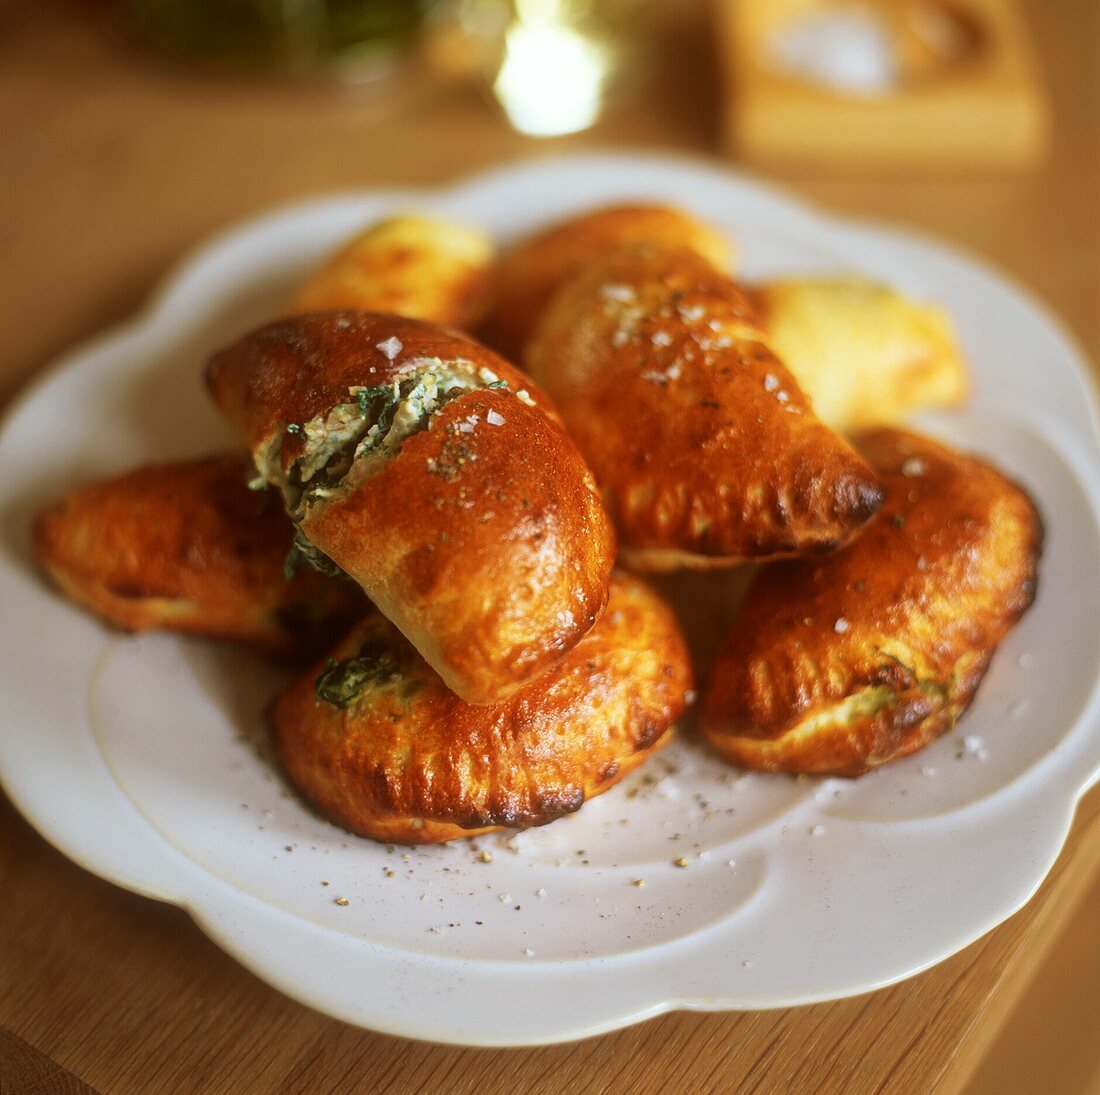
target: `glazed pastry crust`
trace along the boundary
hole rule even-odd
[[[646,569],[719,566],[789,554],[830,550],[848,541],[882,502],[881,488],[866,462],[817,418],[793,378],[769,346],[748,295],[691,251],[643,246],[618,250],[592,263],[558,291],[528,348],[528,369],[556,401],[572,435],[592,469],[616,526],[629,564]]]
[[[859,278],[783,280],[760,286],[753,294],[772,345],[812,402],[816,413],[832,427],[845,433],[880,425],[896,425],[916,411],[951,407],[965,399],[968,387],[967,370],[946,313],[936,307],[911,301],[888,288]]]
[[[292,780],[326,817],[357,833],[380,840],[412,844],[433,843],[476,835],[494,828],[539,826],[573,811],[617,782],[669,739],[673,722],[683,712],[692,683],[687,651],[672,614],[655,593],[635,578],[614,576],[607,613],[555,668],[505,701],[489,706],[472,706],[455,697],[383,616],[366,618],[333,653],[337,661],[364,653],[372,665],[384,667],[356,700],[343,709],[316,697],[316,682],[326,663],[319,664],[279,696],[268,714],[278,752]]]
[[[540,315],[558,287],[589,262],[622,245],[648,243],[689,248],[722,272],[730,269],[733,251],[727,239],[685,212],[672,207],[650,204],[626,204],[596,209],[565,220],[520,241],[504,253],[497,264],[494,277],[496,298],[485,334],[486,341],[512,361],[524,361],[524,349],[535,328]]]
[[[285,470],[304,452],[303,438],[285,434],[286,424],[309,421],[347,398],[350,387],[386,384],[423,361],[465,362],[489,370],[509,387],[467,391],[432,415],[429,427],[406,438],[394,457],[344,497],[308,508],[299,525],[311,542],[353,578],[459,695],[471,703],[496,702],[556,662],[579,641],[603,611],[614,554],[614,535],[588,470],[545,396],[523,374],[474,341],[411,320],[357,313],[334,313],[293,318],[261,329],[213,359],[207,376],[216,401],[244,433],[256,454],[282,433],[280,459]],[[377,347],[393,338],[402,346],[393,360]]]
[[[34,550],[42,567],[68,597],[117,627],[132,631],[165,629],[238,640],[277,652],[312,642],[342,620],[348,622],[363,610],[364,600],[355,586],[311,572],[298,573],[289,584],[284,577],[284,561],[294,533],[275,491],[249,491],[250,461],[241,453],[150,466],[70,492],[37,515],[32,528]]]
[[[1040,521],[1026,494],[985,462],[909,433],[884,428],[864,434],[858,444],[887,486],[887,502],[853,546],[826,559],[788,561],[761,570],[750,587],[736,623],[714,665],[703,719],[705,735],[730,761],[748,768],[853,776],[912,753],[953,727],[971,702],[996,646],[1034,599],[1042,534]]]
[[[407,215],[380,221],[349,241],[298,287],[283,311],[289,314],[348,309],[390,313],[470,330],[485,316],[490,297],[490,270],[495,250],[489,237],[481,230],[421,216]]]

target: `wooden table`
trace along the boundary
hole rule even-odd
[[[1084,894],[1100,863],[1100,791],[1085,798],[1066,850],[1040,893],[1021,913],[958,955],[908,983],[861,998],[796,1010],[726,1015],[674,1014],[596,1040],[537,1050],[487,1051],[435,1047],[374,1035],[325,1018],[277,994],[225,957],[179,910],[138,898],[84,873],[47,845],[0,800],[0,1091],[82,1090],[82,1081],[104,1091],[563,1090],[890,1091],[956,1090],[972,1070]],[[508,159],[611,145],[709,154],[716,148],[718,78],[709,48],[704,0],[670,3],[662,69],[641,97],[620,104],[589,134],[540,145],[507,131],[478,92],[416,69],[384,86],[356,91],[201,80],[157,63],[104,31],[104,11],[95,5],[46,1],[0,7],[0,195],[3,199],[0,398],[69,344],[134,311],[174,260],[205,235],[266,205],[331,188],[438,182]],[[1094,358],[1100,356],[1100,150],[1096,139],[1100,34],[1093,0],[1034,5],[1033,17],[1057,104],[1056,148],[1047,167],[1031,175],[964,179],[846,178],[823,172],[782,181],[834,209],[900,221],[962,243],[1007,268],[1060,312]]]

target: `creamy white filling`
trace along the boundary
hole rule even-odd
[[[408,437],[430,426],[431,417],[449,401],[466,392],[496,386],[508,387],[492,370],[461,359],[444,362],[437,358],[422,358],[409,362],[389,384],[375,388],[349,387],[350,399],[307,422],[286,427],[303,438],[305,451],[284,471],[281,458],[284,430],[273,435],[256,456],[257,468],[266,480],[282,492],[292,518],[300,521],[311,508],[342,497],[380,471]],[[515,394],[526,402],[531,399],[524,390]]]

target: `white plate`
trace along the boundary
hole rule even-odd
[[[186,907],[210,937],[271,984],[322,1011],[380,1031],[461,1044],[516,1044],[558,1041],[611,1029],[673,1008],[754,1009],[838,998],[896,981],[947,957],[1007,917],[1033,894],[1063,844],[1077,800],[1100,770],[1100,535],[1100,481],[1095,406],[1081,357],[1050,317],[987,268],[942,247],[888,230],[834,221],[739,175],[679,162],[629,156],[543,162],[495,173],[445,191],[338,195],[280,210],[222,236],[189,260],[139,319],[71,355],[18,402],[0,438],[0,599],[7,623],[0,635],[0,687],[5,700],[0,775],[13,800],[48,840],[90,870],[127,888]],[[31,565],[26,524],[35,507],[70,485],[148,460],[210,451],[229,437],[203,393],[199,370],[209,352],[263,319],[298,272],[366,221],[393,210],[419,206],[488,226],[503,239],[579,207],[631,197],[673,200],[728,229],[740,244],[747,274],[858,270],[949,306],[974,369],[975,392],[967,412],[925,423],[935,433],[990,456],[1029,487],[1044,514],[1047,536],[1037,602],[1000,651],[963,728],[914,757],[853,783],[734,774],[689,740],[671,747],[637,777],[564,820],[511,841],[483,839],[493,861],[481,862],[469,844],[402,853],[350,836],[318,820],[285,786],[268,752],[259,714],[279,675],[246,654],[165,635],[113,635],[46,588]],[[968,752],[962,736],[982,738],[983,749]]]

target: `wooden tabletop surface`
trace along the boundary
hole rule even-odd
[[[80,870],[40,839],[0,797],[0,1091],[163,1091],[628,1091],[958,1091],[1086,894],[1100,864],[1100,790],[1083,799],[1069,842],[1049,880],[1022,912],[953,958],[904,984],[856,999],[792,1010],[742,1014],[673,1014],[594,1040],[535,1050],[486,1051],[438,1047],[375,1035],[329,1019],[281,996],[228,959],[178,910],[128,894]],[[647,89],[620,103],[590,133],[544,144],[510,133],[479,93],[414,66],[386,84],[357,90],[202,79],[158,63],[111,33],[104,4],[43,0],[0,7],[0,317],[0,398],[5,398],[55,354],[137,308],[171,264],[206,235],[270,204],[330,189],[441,182],[500,162],[586,148],[628,147],[717,155],[719,81],[703,0],[670,2],[661,65]],[[1100,29],[1093,0],[1032,5],[1032,20],[1056,105],[1055,144],[1049,163],[1031,174],[960,178],[848,177],[821,170],[778,180],[834,210],[905,223],[959,243],[1007,269],[1057,311],[1094,359],[1100,358],[1100,152],[1096,72],[1100,70]]]

